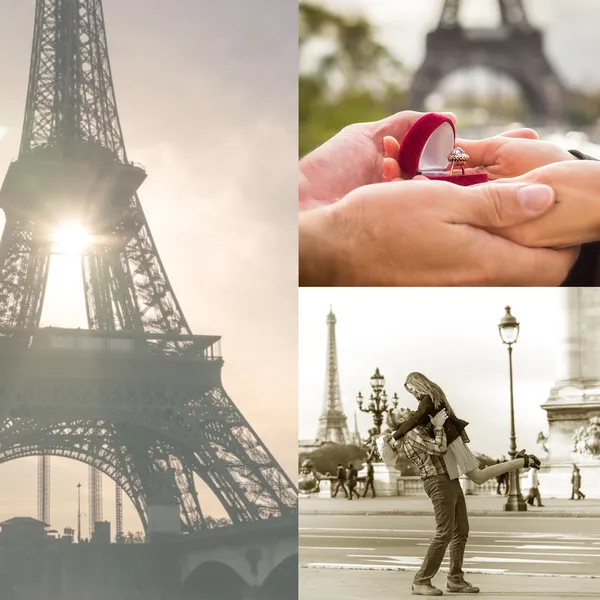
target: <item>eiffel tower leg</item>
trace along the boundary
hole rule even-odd
[[[34,225],[8,219],[0,243],[0,326],[8,328],[33,328],[39,326],[48,274],[49,262],[48,247],[36,240]]]
[[[130,291],[133,287],[131,276],[126,270],[127,266],[122,263],[119,253],[107,248],[95,248],[82,256],[82,268],[89,329],[143,331],[143,327],[138,306]]]
[[[191,332],[170,284],[138,199],[134,197],[132,201],[130,222],[135,233],[131,240],[126,246],[124,252],[124,261],[133,280],[133,286],[144,328],[148,332],[187,334]]]
[[[446,74],[442,69],[437,59],[428,55],[420,68],[416,71],[410,92],[410,104],[411,110],[422,111],[426,111],[426,100],[431,93],[437,86],[440,81],[442,81]]]
[[[169,464],[175,475],[175,480],[179,494],[179,499],[180,511],[184,517],[190,531],[206,528],[206,522],[198,497],[192,471],[187,464],[187,461],[183,461],[172,454],[169,458]]]

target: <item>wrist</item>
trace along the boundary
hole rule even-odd
[[[343,261],[340,259],[342,250],[336,242],[337,234],[335,223],[334,206],[328,206],[299,213],[299,287],[333,287],[340,285],[341,277],[340,269]]]

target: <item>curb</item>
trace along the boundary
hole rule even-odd
[[[589,514],[561,512],[510,512],[502,511],[468,510],[469,517],[487,517],[546,518],[592,519],[600,518],[600,513],[591,513]],[[399,510],[377,511],[346,511],[342,512],[338,511],[300,510],[300,516],[371,516],[433,516],[433,511],[409,511]]]

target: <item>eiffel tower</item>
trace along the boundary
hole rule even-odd
[[[351,444],[352,440],[347,422],[347,418],[344,412],[341,397],[338,366],[336,334],[335,329],[337,320],[331,308],[327,320],[328,337],[327,342],[326,385],[322,412],[319,420],[319,424],[315,444],[321,444],[327,442],[332,442],[340,444]]]
[[[295,487],[224,390],[221,379],[222,360],[218,336],[193,335],[170,284],[136,192],[146,177],[145,170],[128,159],[116,105],[101,0],[37,0],[29,81],[19,157],[11,163],[0,191],[0,205],[7,221],[0,242],[0,463],[27,456],[43,456],[39,472],[42,487],[48,487],[47,456],[65,456],[90,465],[90,512],[101,520],[100,471],[115,481],[118,512],[121,490],[130,498],[147,532],[170,509],[179,530],[197,531],[209,526],[196,489],[201,481],[217,496],[233,524],[279,517],[296,510]],[[40,323],[51,257],[56,250],[55,235],[67,222],[76,222],[88,237],[80,259],[89,329],[43,328]]]
[[[425,59],[415,75],[411,90],[411,107],[415,110],[423,110],[428,96],[434,92],[440,81],[456,70],[477,67],[484,67],[509,76],[517,83],[530,110],[532,120],[538,122],[560,120],[564,114],[567,93],[560,80],[544,53],[542,32],[530,24],[522,0],[496,0],[500,8],[501,22],[497,29],[485,28],[479,29],[462,27],[459,18],[461,0],[445,0],[440,20],[436,29],[428,34]]]

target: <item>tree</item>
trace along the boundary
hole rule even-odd
[[[374,28],[364,17],[340,15],[313,3],[301,2],[299,8],[299,41],[300,57],[299,102],[300,154],[305,154],[328,139],[345,126],[354,123],[381,119],[393,112],[407,107],[406,85],[403,81],[406,74],[400,62],[377,40]]]
[[[206,516],[205,521],[207,528],[211,529],[228,526],[232,524],[229,518],[223,517],[218,517]]]
[[[134,533],[130,531],[124,536],[124,543],[135,544],[145,543],[145,537],[144,533],[139,531]]]
[[[346,468],[349,463],[353,463],[356,468],[360,469],[366,459],[367,454],[365,449],[355,445],[347,445],[331,443],[327,443],[310,452],[304,453],[300,453],[298,467],[307,459],[312,462],[316,471],[323,475],[329,474],[334,476],[337,470],[338,464],[342,464]]]

